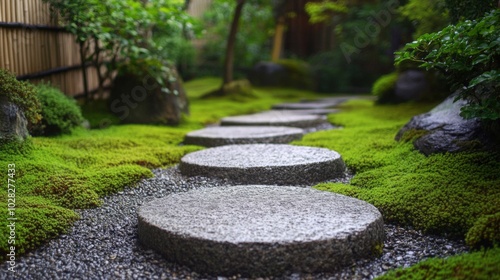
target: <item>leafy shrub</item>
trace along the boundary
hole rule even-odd
[[[32,127],[39,123],[42,117],[40,113],[41,109],[41,105],[37,98],[36,91],[33,85],[32,85],[27,82],[22,82],[17,80],[13,74],[4,69],[0,69],[0,96],[6,96],[9,101],[15,104],[20,107],[28,121],[28,128]]]
[[[465,118],[472,118],[476,117],[488,120],[500,120],[500,69],[500,31],[500,9],[491,12],[481,19],[473,21],[467,20],[456,25],[451,25],[436,33],[423,35],[416,41],[406,45],[402,51],[397,53],[396,64],[409,60],[416,61],[423,67],[441,72],[450,82],[452,91],[459,90],[458,98],[463,98],[469,101],[468,105],[462,108],[461,115]]]
[[[450,12],[451,19],[455,23],[462,20],[467,19],[471,20],[476,19],[482,17],[486,13],[497,7],[499,1],[495,0],[445,0],[446,5]]]
[[[65,95],[58,89],[47,84],[40,84],[36,86],[38,99],[39,99],[42,105],[42,109],[41,113],[43,117],[41,124],[38,128],[37,133],[42,134],[51,135],[70,132],[72,128],[79,126],[84,120],[79,107],[73,99]]]
[[[438,31],[445,27],[449,22],[449,11],[446,9],[445,0],[410,0],[410,1],[398,9],[402,17],[408,19],[415,26],[415,31],[412,37],[417,38],[424,34]]]
[[[394,95],[395,86],[398,78],[398,73],[394,72],[389,74],[381,76],[373,85],[372,90],[372,94],[378,97],[378,102],[383,103],[391,99]]]

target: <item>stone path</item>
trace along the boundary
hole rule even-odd
[[[191,153],[182,158],[179,167],[183,175],[226,178],[237,184],[301,185],[312,184],[343,176],[345,171],[345,164],[337,152],[322,148],[305,147],[280,144],[250,144],[248,145],[234,145],[217,147]]]
[[[303,128],[310,127],[314,127],[328,122],[324,116],[314,115],[298,115],[286,113],[278,111],[267,111],[269,112],[258,113],[249,115],[226,117],[221,120],[221,125],[224,126],[286,126]]]
[[[304,272],[323,271],[333,271],[343,266],[348,265],[358,258],[363,258],[373,253],[374,246],[383,244],[384,233],[382,217],[379,211],[373,206],[360,200],[341,195],[301,187],[265,186],[246,185],[215,188],[206,188],[184,193],[175,194],[153,201],[139,210],[139,235],[144,244],[161,252],[171,261],[185,264],[197,271],[220,275],[234,275],[239,274],[249,276],[280,275],[291,269]]]
[[[383,221],[380,212],[373,206],[363,201],[341,195],[314,190],[307,187],[320,182],[341,178],[345,175],[346,167],[340,155],[328,149],[268,143],[282,143],[298,136],[298,130],[291,134],[291,127],[311,128],[326,123],[326,117],[318,114],[294,113],[290,110],[330,110],[348,98],[331,98],[321,100],[277,105],[272,108],[288,110],[286,112],[272,111],[243,116],[222,118],[221,125],[228,127],[210,128],[190,133],[186,138],[186,143],[210,146],[230,144],[191,153],[182,158],[178,168],[183,175],[209,177],[226,179],[230,185],[209,189],[203,188],[154,200],[138,210],[138,235],[141,243],[161,253],[168,259],[200,271],[220,275],[264,276],[281,274],[292,271],[303,272],[333,271],[348,265],[356,260],[371,257],[380,250],[384,239]],[[236,144],[237,141],[267,144]]]
[[[211,147],[236,144],[274,143],[288,143],[302,138],[304,131],[299,128],[274,126],[229,126],[227,127],[209,127],[188,133],[185,138],[184,144],[198,145],[202,146]]]

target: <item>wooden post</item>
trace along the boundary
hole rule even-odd
[[[271,58],[274,62],[278,61],[281,56],[281,53],[283,41],[283,37],[285,28],[285,20],[284,16],[280,16],[277,23],[274,36],[272,54]]]

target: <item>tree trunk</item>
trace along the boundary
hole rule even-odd
[[[243,6],[247,0],[238,0],[230,30],[227,42],[226,53],[224,67],[223,86],[233,81],[233,77],[234,52],[236,40],[237,31],[240,17],[241,17]]]

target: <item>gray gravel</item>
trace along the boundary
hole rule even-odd
[[[167,262],[162,256],[139,245],[137,241],[137,207],[147,202],[176,192],[181,192],[200,187],[215,187],[225,185],[231,182],[200,177],[187,178],[182,176],[176,167],[163,170],[154,170],[155,178],[144,180],[136,188],[128,188],[117,194],[105,198],[102,207],[80,211],[81,217],[67,235],[63,235],[19,259],[16,268],[16,278],[6,271],[8,266],[5,262],[0,274],[0,279],[203,279],[227,279],[211,275],[202,275],[182,266]],[[377,259],[358,261],[337,273],[319,274],[303,274],[291,273],[281,276],[268,279],[370,279],[392,268],[408,266],[426,258],[436,256],[443,257],[467,251],[463,244],[440,237],[425,235],[413,230],[385,224],[386,239],[382,257]],[[228,279],[239,279],[238,275]]]

